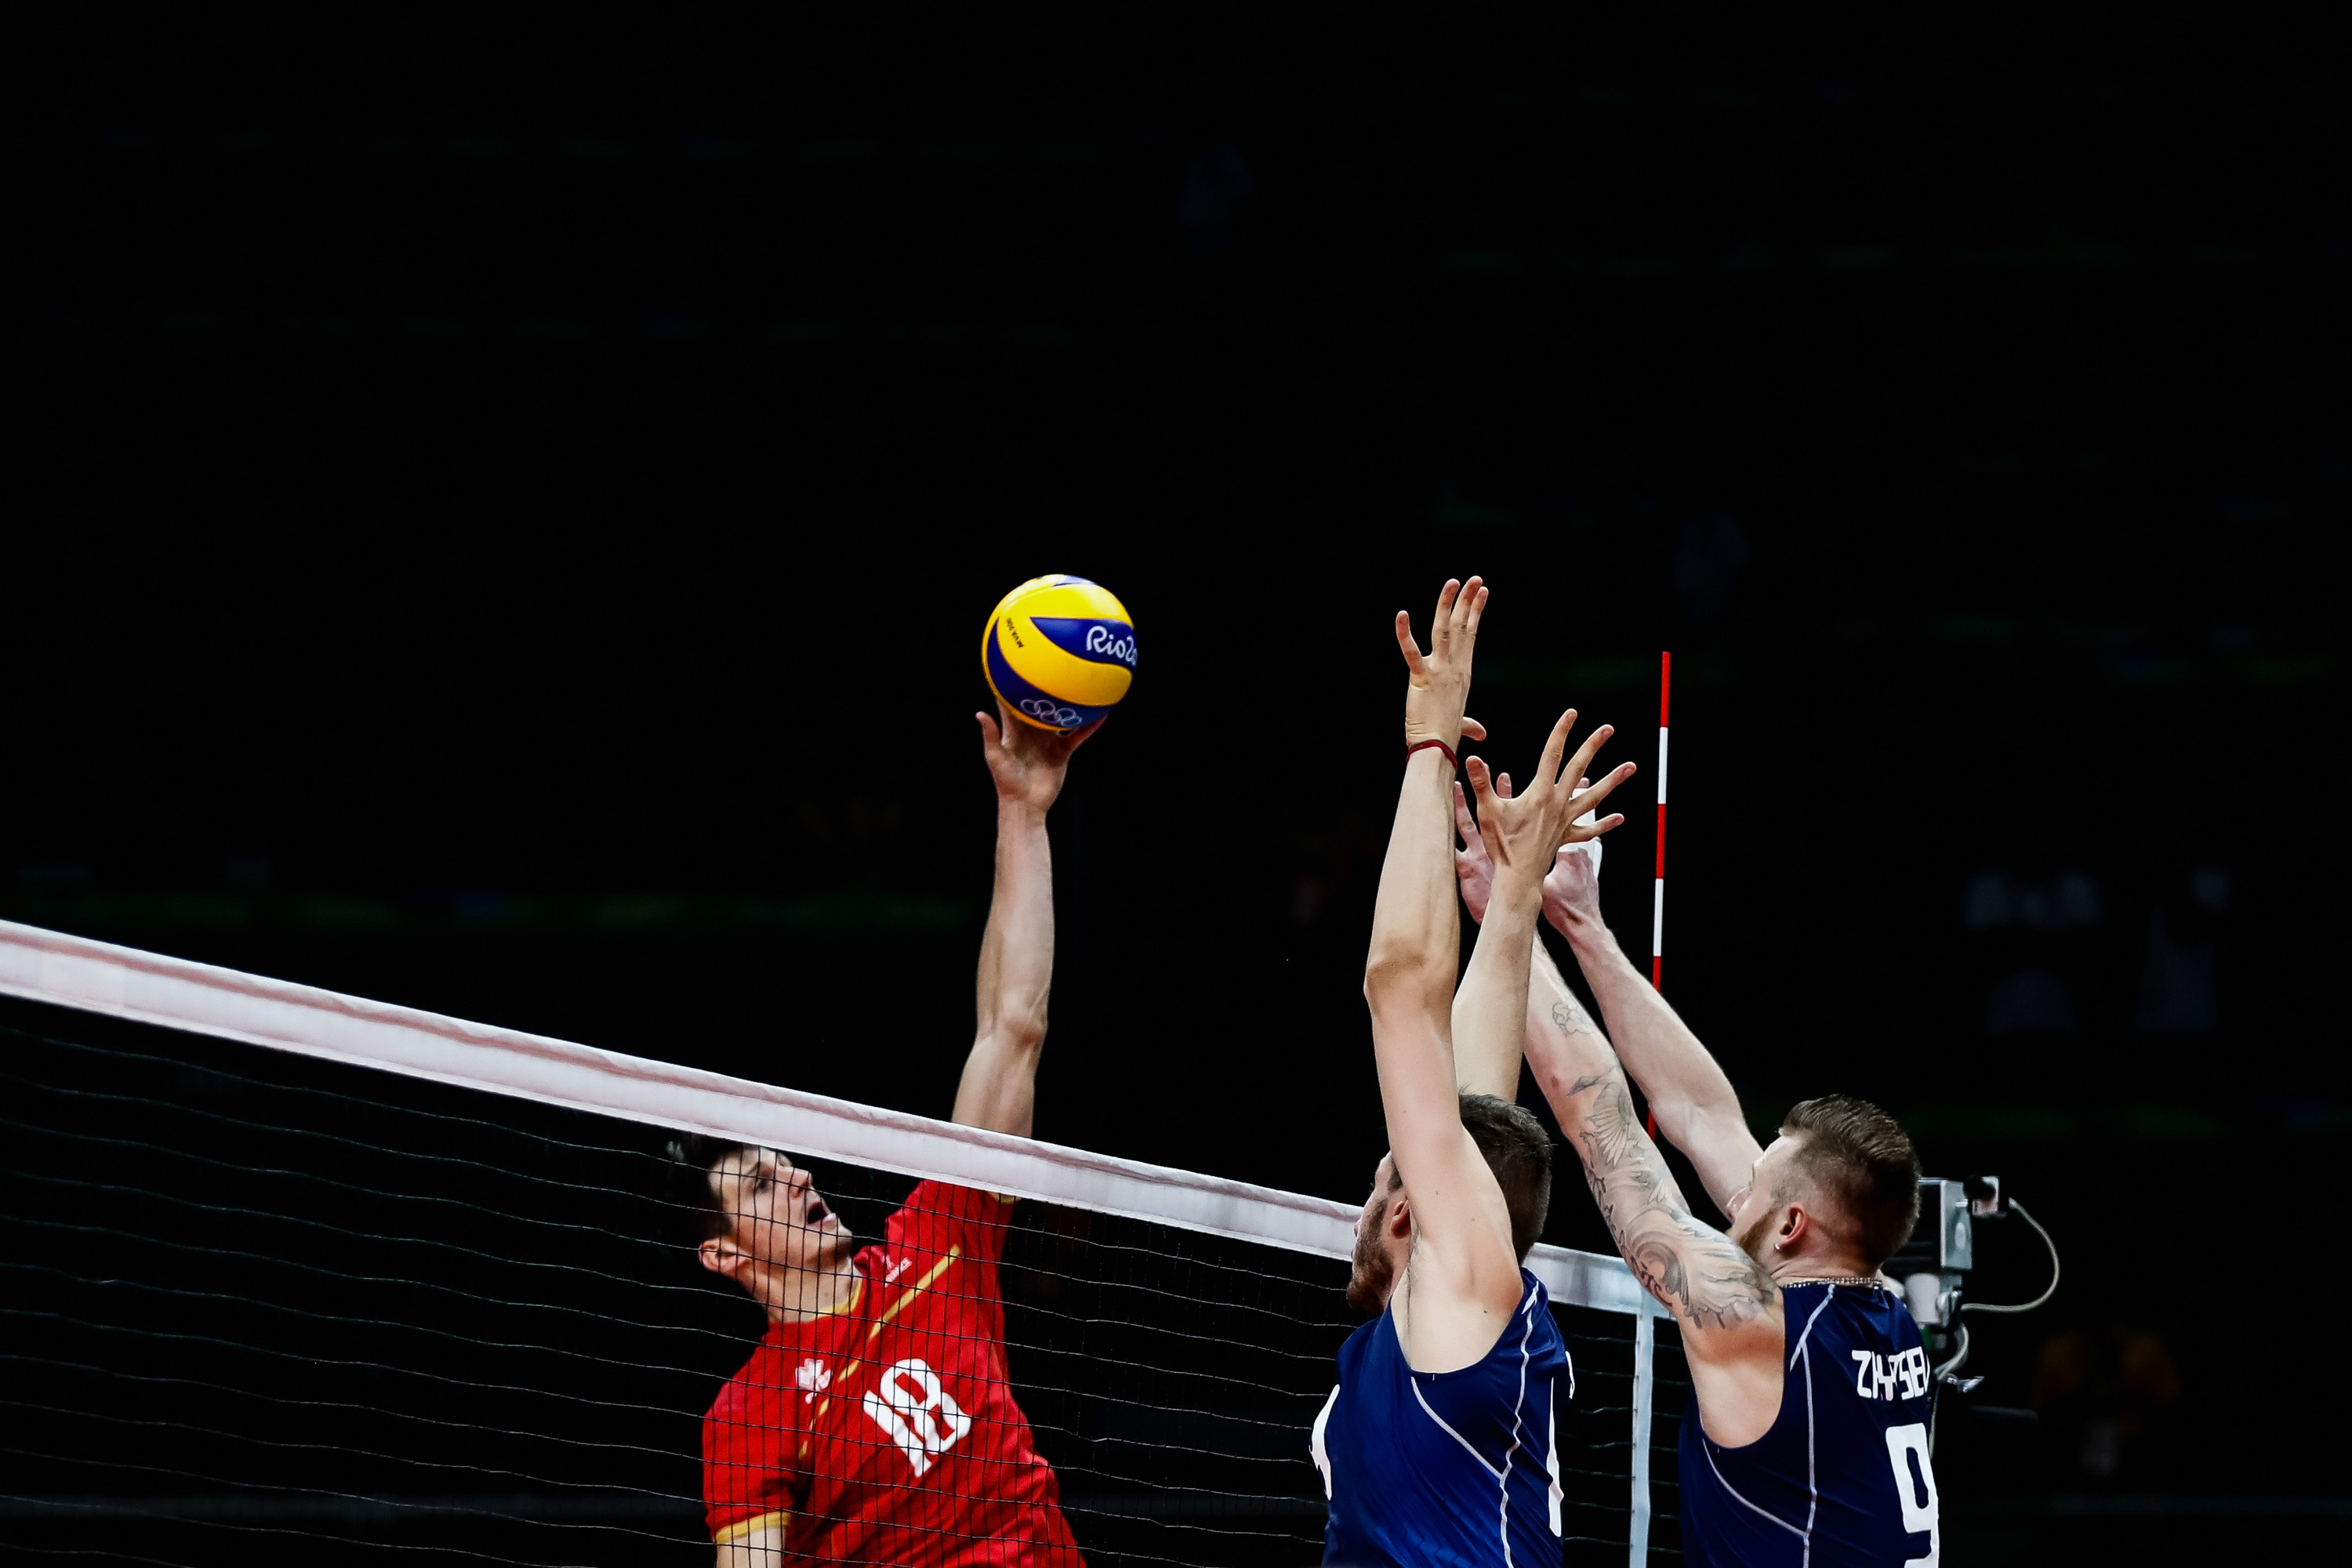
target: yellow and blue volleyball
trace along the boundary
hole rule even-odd
[[[1106,715],[1129,691],[1136,664],[1137,647],[1132,620],[1115,595],[1085,578],[1059,574],[1035,577],[1016,586],[999,602],[984,630],[982,655],[984,674],[992,690],[1015,717],[1031,725],[1057,731],[1076,730]]]

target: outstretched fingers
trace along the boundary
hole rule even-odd
[[[1449,578],[1441,589],[1433,616],[1431,652],[1433,656],[1441,656],[1444,652],[1452,629],[1454,613],[1462,599],[1462,585],[1458,580]]]
[[[1563,712],[1547,739],[1540,756],[1535,784],[1538,791],[1556,784],[1560,773],[1560,760],[1578,712],[1571,708]]]
[[[1564,773],[1581,777],[1586,773],[1597,752],[1613,734],[1613,726],[1603,724],[1594,728],[1569,763]]]
[[[1489,811],[1495,808],[1497,797],[1495,792],[1493,775],[1484,759],[1474,756],[1464,760],[1463,771],[1467,776],[1477,801],[1480,816],[1484,818]]]
[[[1622,764],[1604,778],[1601,784],[1574,796],[1571,803],[1580,814],[1594,809],[1617,787],[1638,773],[1637,764],[1630,762]]]
[[[1395,633],[1397,641],[1412,676],[1419,677],[1425,673],[1426,667],[1423,656],[1412,635],[1409,613],[1400,610],[1395,616]]]
[[[1461,634],[1475,637],[1489,593],[1480,576],[1473,575],[1465,584],[1454,604],[1452,617],[1454,629]]]
[[[1475,575],[1465,583],[1450,577],[1442,588],[1433,613],[1430,647],[1425,656],[1412,637],[1409,615],[1400,610],[1396,618],[1396,637],[1411,670],[1417,676],[1423,672],[1426,660],[1446,658],[1455,637],[1474,637],[1488,595],[1482,580]]]

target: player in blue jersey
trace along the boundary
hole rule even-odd
[[[1866,1102],[1838,1095],[1794,1106],[1769,1149],[1759,1147],[1719,1066],[1621,951],[1599,915],[1597,842],[1563,848],[1544,889],[1544,913],[1569,941],[1616,1041],[1614,1051],[1537,943],[1525,1031],[1528,1060],[1577,1150],[1603,1214],[1635,1275],[1680,1320],[1694,1386],[1678,1447],[1682,1542],[1685,1561],[1701,1565],[1935,1568],[1939,1553],[1938,1505],[1928,1454],[1929,1372],[1918,1328],[1879,1269],[1916,1223],[1918,1166],[1908,1138],[1892,1119]],[[1643,1087],[1661,1131],[1685,1152],[1729,1222],[1728,1236],[1696,1219],[1633,1110],[1624,1069]],[[1490,871],[1486,847],[1457,795],[1462,890],[1475,918],[1485,909]]]
[[[1492,801],[1482,763],[1466,764],[1485,808],[1495,875],[1493,903],[1456,1004],[1458,931],[1450,817],[1454,752],[1465,731],[1484,735],[1464,714],[1475,637],[1487,595],[1475,578],[1444,586],[1424,657],[1400,614],[1396,632],[1408,668],[1405,776],[1380,887],[1365,984],[1390,1147],[1359,1223],[1349,1300],[1381,1316],[1355,1331],[1339,1353],[1338,1384],[1315,1426],[1312,1447],[1330,1500],[1324,1562],[1353,1568],[1549,1568],[1561,1554],[1554,1404],[1572,1393],[1572,1372],[1542,1287],[1519,1264],[1539,1232],[1549,1189],[1549,1144],[1535,1118],[1513,1104],[1542,879],[1561,843],[1613,828],[1622,818],[1572,826],[1633,769],[1578,795],[1558,777],[1573,712],[1549,736],[1536,786],[1516,800]],[[1564,775],[1577,779],[1609,731],[1590,736]]]

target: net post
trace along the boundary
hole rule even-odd
[[[1646,1568],[1651,1514],[1650,1477],[1650,1447],[1654,1402],[1654,1369],[1656,1309],[1645,1297],[1636,1312],[1633,1374],[1629,1552],[1629,1568]]]

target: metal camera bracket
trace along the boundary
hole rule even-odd
[[[1920,1217],[1908,1241],[1887,1261],[1884,1271],[1901,1282],[1906,1300],[1916,1322],[1924,1329],[1948,1327],[1956,1321],[1966,1276],[1973,1267],[1973,1221],[1998,1216],[2004,1211],[1999,1177],[1970,1177],[1963,1179],[1927,1178],[1920,1180]]]

